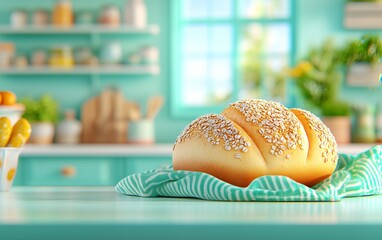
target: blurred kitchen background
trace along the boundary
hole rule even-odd
[[[287,106],[308,109],[323,119],[335,135],[340,147],[340,152],[356,153],[382,141],[382,90],[380,86],[382,47],[381,43],[382,5],[379,1],[312,0],[66,0],[15,0],[0,2],[0,90],[16,93],[18,105],[0,106],[1,115],[10,111],[16,114],[25,111],[23,116],[32,123],[32,138],[23,151],[15,185],[112,185],[128,174],[171,164],[172,145],[179,134],[192,120],[203,114],[218,113],[231,102],[244,98],[262,98],[281,102]],[[12,95],[4,94],[2,104],[12,100]]]
[[[374,144],[382,141],[382,105],[380,81],[382,48],[381,41],[382,17],[382,4],[378,1],[314,0],[73,0],[14,0],[0,2],[0,89],[16,93],[18,102],[26,107],[24,116],[33,123],[34,143],[46,144],[57,143],[104,143],[167,144],[168,149],[185,126],[198,116],[208,113],[218,113],[231,102],[244,98],[262,98],[281,102],[287,106],[308,109],[322,118],[335,134],[339,144],[361,143]],[[49,130],[43,130],[46,122],[52,123]],[[53,132],[53,137],[40,135],[47,132]]]

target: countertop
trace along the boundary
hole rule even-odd
[[[7,239],[179,239],[183,240],[194,239],[275,239],[307,239],[311,240],[320,239],[380,239],[382,235],[382,195],[344,199],[340,202],[308,203],[220,202],[183,198],[145,198],[125,196],[115,192],[113,187],[13,187],[10,192],[0,192],[0,239]]]
[[[100,155],[113,156],[171,156],[172,154],[173,144],[166,144],[139,145],[129,144],[87,144],[67,145],[63,144],[41,145],[33,145],[29,144],[24,147],[22,154],[24,156],[98,156]],[[342,153],[356,154],[366,150],[378,144],[355,144],[339,145],[339,152]]]

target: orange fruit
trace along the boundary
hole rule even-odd
[[[2,95],[0,95],[0,106],[2,103]]]
[[[11,105],[15,104],[17,99],[15,94],[13,92],[7,91],[1,91],[0,93],[2,101],[1,102],[2,105]]]

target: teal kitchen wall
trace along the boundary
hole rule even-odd
[[[37,96],[43,93],[50,93],[59,101],[61,109],[74,108],[79,111],[82,103],[99,92],[104,87],[112,85],[117,86],[123,91],[125,98],[145,104],[148,97],[155,94],[162,94],[167,98],[167,102],[156,120],[156,135],[158,142],[173,142],[178,134],[192,119],[176,119],[171,116],[169,100],[171,75],[170,68],[171,39],[170,24],[170,8],[171,0],[146,0],[149,14],[149,23],[156,24],[160,27],[160,34],[144,36],[140,35],[100,35],[100,43],[110,40],[120,40],[124,45],[124,49],[128,51],[145,44],[151,44],[157,46],[160,51],[160,63],[161,73],[157,76],[100,76],[98,81],[93,81],[90,76],[0,76],[0,88],[12,90],[19,96]],[[349,38],[360,36],[365,31],[349,30],[344,29],[342,23],[343,9],[346,0],[297,0],[297,10],[296,27],[296,58],[301,57],[311,47],[321,43],[328,37],[334,37],[339,44]],[[90,35],[0,35],[0,41],[14,41],[22,53],[29,49],[51,46],[60,43],[65,43],[75,46],[87,46],[90,42]],[[28,10],[39,8],[51,9],[54,4],[53,0],[15,0],[11,1],[0,1],[0,24],[9,24],[9,14],[12,9],[21,7]],[[361,101],[376,102],[380,101],[378,95],[382,94],[382,89],[356,88],[347,87],[344,83],[342,94],[344,98],[354,101]],[[88,9],[99,10],[108,0],[76,0],[74,1],[75,10]],[[112,0],[118,5],[123,6],[124,0]]]

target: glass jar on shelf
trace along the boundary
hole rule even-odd
[[[81,11],[76,14],[76,23],[77,25],[88,26],[93,24],[94,23],[94,19],[93,15],[91,11],[88,11],[84,10],[86,11]]]
[[[109,42],[102,45],[100,52],[100,60],[102,64],[109,65],[113,65],[120,64],[122,56],[122,44],[121,46],[120,42],[112,41],[114,42]]]
[[[82,125],[80,121],[76,119],[75,111],[72,109],[68,109],[65,113],[65,119],[58,123],[57,128],[56,141],[57,143],[68,144],[76,144],[80,142],[81,135]]]
[[[56,26],[65,27],[69,27],[73,25],[73,12],[71,2],[70,0],[58,0],[54,8],[52,16],[52,24]]]
[[[120,11],[118,7],[114,5],[108,5],[102,8],[101,15],[99,20],[100,24],[109,26],[116,27],[120,25],[121,19],[120,15]]]
[[[47,59],[46,52],[44,50],[40,49],[37,49],[33,51],[31,57],[31,65],[36,66],[42,66],[46,65]]]
[[[93,56],[92,50],[90,48],[86,47],[79,47],[81,48],[76,48],[75,51],[74,55],[75,59],[75,64],[78,65],[88,65],[88,64],[90,60]]]
[[[376,116],[376,133],[377,141],[378,143],[382,143],[382,104],[380,104],[379,103],[378,108]]]
[[[74,59],[73,55],[72,48],[68,46],[59,46],[52,49],[51,49],[50,53],[49,64],[51,67],[55,67],[70,68],[74,66]]]
[[[49,12],[43,9],[39,9],[33,12],[33,17],[32,22],[34,26],[45,26],[49,24]]]
[[[146,6],[144,0],[128,0],[125,6],[124,14],[125,16],[125,24],[133,27],[140,28],[145,28],[147,25],[147,11]]]
[[[15,28],[24,27],[27,25],[28,16],[28,14],[25,10],[21,9],[15,9],[11,14],[10,22],[12,27],[17,27]]]
[[[375,105],[371,104],[358,104],[354,106],[353,105],[354,117],[354,123],[353,142],[362,143],[373,143],[376,141],[375,120],[375,112],[376,108]]]
[[[141,56],[142,58],[142,62],[145,64],[158,64],[159,60],[159,51],[157,47],[148,45],[149,46],[143,46],[140,51]]]

